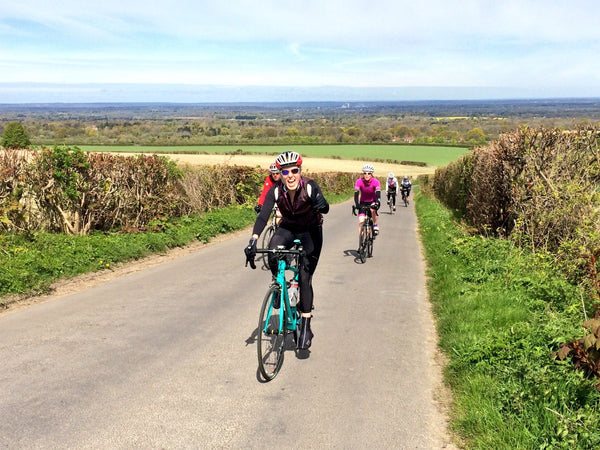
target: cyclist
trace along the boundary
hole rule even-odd
[[[354,202],[357,209],[370,206],[374,227],[374,233],[376,236],[379,232],[377,210],[380,205],[381,188],[380,183],[377,179],[373,177],[374,170],[374,166],[370,164],[365,164],[362,168],[363,176],[356,181],[355,186]],[[359,234],[362,223],[365,219],[365,214],[359,214]]]
[[[393,211],[397,210],[396,209],[396,196],[398,184],[398,180],[397,180],[392,172],[390,172],[387,179],[386,186],[386,191],[388,202],[392,201]]]
[[[291,248],[295,239],[299,239],[307,256],[301,260],[299,276],[299,286],[300,300],[297,307],[302,317],[298,349],[308,349],[311,345],[314,335],[310,327],[312,315],[313,299],[312,278],[317,265],[322,247],[323,236],[322,231],[323,215],[329,211],[329,205],[324,197],[318,184],[313,180],[302,176],[302,158],[296,151],[286,151],[279,155],[276,160],[277,167],[281,170],[282,179],[269,189],[265,197],[264,207],[257,217],[249,244],[245,249],[246,259],[253,259],[256,254],[256,246],[257,240],[267,223],[272,206],[276,203],[282,215],[281,222],[270,242],[269,248],[273,249],[280,245]],[[269,254],[269,265],[274,277],[277,272],[277,256]]]
[[[408,205],[408,202],[412,186],[411,182],[408,177],[409,176],[405,175],[401,183],[401,189],[403,193],[406,197],[407,203]]]
[[[270,174],[265,178],[262,191],[259,197],[258,202],[254,209],[258,213],[260,212],[266,195],[268,191],[276,182],[280,180],[281,176],[280,170],[277,166],[276,163],[272,163],[269,168]]]

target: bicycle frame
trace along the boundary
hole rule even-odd
[[[280,304],[285,306],[279,308],[279,328],[278,333],[282,334],[284,323],[287,330],[296,330],[298,320],[296,312],[298,307],[290,305],[288,289],[285,273],[287,269],[293,273],[293,279],[298,282],[299,271],[297,267],[290,265],[284,257],[280,257],[278,261],[278,270],[276,280],[280,287]],[[273,307],[273,303],[272,301],[269,310],[268,317],[271,318]],[[267,329],[265,328],[264,332],[266,333]]]
[[[304,252],[300,245],[300,240],[294,240],[295,248],[288,250],[283,248],[271,249],[258,249],[256,253],[261,253],[266,254],[270,253],[279,255],[278,264],[278,268],[275,283],[279,284],[280,290],[279,327],[278,333],[282,334],[284,322],[287,330],[296,330],[298,323],[297,306],[291,306],[289,301],[288,286],[286,278],[286,271],[292,272],[292,279],[299,282],[299,258],[304,256]],[[286,258],[287,255],[294,255],[295,265],[288,262]],[[271,317],[273,310],[273,301],[271,301],[268,313],[268,318]],[[267,333],[266,327],[263,331]]]

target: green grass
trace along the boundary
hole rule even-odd
[[[560,343],[581,336],[582,311],[579,291],[553,269],[549,258],[530,254],[516,248],[508,241],[467,235],[454,223],[451,213],[434,200],[417,192],[416,204],[420,230],[428,264],[429,292],[439,332],[439,344],[448,361],[445,371],[445,379],[453,394],[451,427],[465,448],[492,449],[598,448],[600,444],[600,431],[597,426],[600,409],[600,395],[593,387],[599,380],[588,380],[568,362],[557,362],[552,355]]]
[[[278,154],[286,150],[292,149],[297,151],[304,156],[317,157],[338,157],[344,159],[393,160],[404,161],[423,162],[432,167],[442,167],[457,159],[469,151],[468,149],[459,147],[445,147],[409,145],[325,145],[285,146],[281,145],[271,146],[166,146],[96,146],[82,145],[81,149],[87,151],[103,151],[149,153],[206,153],[210,154],[231,153],[240,149],[244,152],[255,153]]]
[[[255,220],[256,215],[251,207],[235,206],[221,209],[195,217],[185,217],[161,224],[159,231],[129,234],[114,233],[110,234],[98,233],[87,236],[73,236],[41,232],[30,234],[0,234],[0,295],[41,293],[46,292],[52,283],[62,278],[72,277],[83,273],[109,269],[115,264],[137,259],[198,240],[206,242],[216,235],[240,229],[249,225]]]

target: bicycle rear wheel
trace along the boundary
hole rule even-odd
[[[270,381],[276,376],[282,365],[285,339],[286,332],[284,323],[281,333],[279,333],[280,323],[279,310],[272,309],[271,305],[273,301],[280,302],[280,297],[281,293],[279,285],[274,285],[269,288],[266,294],[261,308],[258,325],[257,336],[257,349],[259,369],[265,380]]]
[[[367,226],[364,221],[360,229],[359,242],[359,247],[358,249],[359,257],[362,263],[365,263],[367,255],[367,251],[368,233]]]
[[[263,234],[262,244],[262,248],[265,249],[269,248],[269,244],[273,235],[274,235],[274,230],[275,232],[273,225],[270,225],[270,226],[266,228]],[[268,256],[266,253],[262,255],[262,260],[263,266],[265,269],[269,269]]]

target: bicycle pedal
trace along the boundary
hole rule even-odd
[[[265,334],[270,335],[278,335],[280,334],[278,329],[273,329],[267,328]]]

